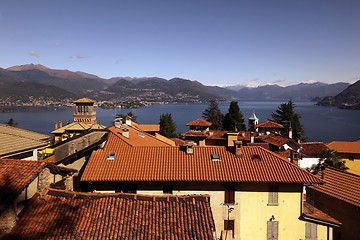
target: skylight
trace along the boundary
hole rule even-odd
[[[214,161],[221,161],[220,158],[219,154],[211,154],[211,160]]]
[[[143,138],[145,137],[145,135],[141,133],[137,133],[137,135]]]
[[[110,152],[108,156],[107,160],[115,160],[116,152]]]

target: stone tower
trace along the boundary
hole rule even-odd
[[[254,110],[252,114],[248,119],[248,131],[255,132],[256,130],[256,125],[258,124],[259,120],[255,114]]]
[[[75,105],[74,120],[74,122],[82,122],[86,124],[92,125],[97,123],[96,114],[96,110],[95,112],[94,105],[95,101],[92,100],[87,98],[84,98],[74,101]]]

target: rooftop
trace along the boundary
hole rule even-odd
[[[265,121],[267,122],[260,123],[255,126],[258,128],[278,128],[283,129],[284,127],[284,126],[278,123],[271,121]]]
[[[291,139],[282,135],[271,133],[262,137],[259,137],[257,138],[265,142],[279,147],[287,143],[291,142],[295,143],[294,140]]]
[[[154,196],[130,194],[107,194],[85,193],[49,189],[33,200],[10,233],[3,239],[200,239],[214,239],[215,226],[210,207],[209,195],[177,196]]]
[[[104,148],[93,152],[89,160],[82,176],[81,181],[190,181],[223,182],[267,182],[300,183],[323,183],[320,179],[291,163],[286,159],[261,147],[242,147],[243,154],[242,158],[237,158],[234,153],[227,148],[218,146],[200,147],[194,146],[194,154],[190,155],[185,152],[181,147],[161,146],[141,146],[135,147],[128,144],[124,138],[120,138],[113,130],[108,135],[108,140]],[[115,160],[111,161],[107,160],[108,156],[110,152],[116,152]],[[221,161],[211,161],[211,154],[216,154],[220,157]],[[259,155],[261,160],[257,161],[252,160],[252,155]]]
[[[112,141],[114,142],[119,141],[127,143],[129,145],[134,147],[139,146],[171,146],[171,144],[165,141],[163,141],[156,137],[145,132],[139,130],[133,127],[126,125],[122,125],[122,127],[117,129],[114,125],[108,128],[112,134],[108,133],[113,137],[118,140]],[[128,138],[127,136],[128,133]],[[113,143],[108,143],[111,144]]]
[[[301,151],[300,149],[301,154],[303,154],[307,156],[313,156],[317,157],[323,150],[327,148],[325,144],[326,143],[320,142],[309,142],[305,143],[301,143]]]
[[[88,98],[84,98],[86,97],[79,99],[73,102],[76,103],[93,103],[97,102]]]
[[[333,168],[329,167],[317,175],[322,176],[326,184],[319,186],[311,186],[310,188],[323,193],[351,204],[360,207],[360,176],[340,170]]]
[[[0,124],[0,156],[6,156],[9,154],[37,148],[47,146],[50,139],[50,136],[26,130],[19,128],[9,126],[4,124]]]
[[[42,169],[46,166],[46,162],[42,161],[15,160],[13,159],[0,159],[0,212],[7,208],[17,197],[22,191],[26,187],[35,179]]]
[[[306,219],[304,220],[309,220],[316,221],[314,222],[320,221],[320,224],[325,222],[325,225],[335,226],[337,227],[342,224],[337,220],[328,215],[320,210],[316,208],[312,205],[305,201],[303,205],[303,212],[302,217]]]
[[[359,141],[351,142],[347,142],[336,141],[326,144],[326,146],[330,149],[336,150],[339,153],[351,153],[360,154],[360,143]]]
[[[61,134],[67,131],[80,131],[87,130],[91,128],[88,124],[81,122],[74,122],[69,124],[68,124],[51,132],[53,134]],[[98,129],[99,129],[97,125],[95,128]]]
[[[199,119],[195,120],[185,125],[188,126],[201,126],[208,127],[212,125],[213,124],[209,122],[202,119]]]

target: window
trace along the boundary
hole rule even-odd
[[[116,152],[110,152],[108,156],[107,160],[115,160]]]
[[[224,230],[231,230],[232,232],[232,236],[234,239],[234,220],[224,220]]]
[[[173,189],[171,185],[165,185],[163,188],[163,193],[166,194],[172,194],[173,193]]]
[[[127,193],[137,193],[137,187],[134,185],[127,185],[126,187],[125,185],[125,189],[124,192]]]
[[[277,186],[270,186],[269,189],[268,202],[268,206],[277,206],[278,204],[278,197],[279,187]]]
[[[267,224],[267,240],[278,240],[278,221],[268,221]]]
[[[350,155],[348,159],[351,161],[354,161],[354,156],[352,155]]]
[[[211,160],[214,161],[221,161],[220,158],[219,154],[211,154]]]
[[[306,240],[317,240],[317,224],[311,223],[306,223],[305,227],[306,229]]]
[[[235,202],[235,188],[232,186],[227,186],[229,187],[225,187],[225,196],[224,203],[230,204],[234,204]]]

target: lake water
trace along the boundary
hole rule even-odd
[[[306,138],[310,141],[351,141],[360,138],[360,111],[352,110],[338,109],[334,107],[328,107],[316,106],[313,102],[305,101],[295,101],[296,106],[295,111],[302,116],[301,123],[304,125]],[[186,124],[194,120],[202,117],[202,113],[209,105],[204,103],[202,104],[174,104],[147,106],[136,109],[105,109],[97,108],[97,118],[99,123],[109,127],[116,114],[133,111],[137,117],[137,122],[144,124],[158,124],[160,115],[167,112],[172,114],[173,119],[176,123],[178,132],[182,133],[188,130]],[[54,123],[60,121],[64,122],[68,121],[72,122],[73,108],[66,108],[42,107],[38,108],[22,107],[18,107],[15,112],[9,113],[0,113],[0,123],[4,123],[13,117],[18,123],[18,127],[49,135],[54,127]],[[254,109],[257,116],[260,122],[266,121],[271,117],[271,113],[275,111],[281,103],[288,101],[251,101],[239,100],[239,105],[242,113],[245,119],[249,117]],[[229,107],[229,102],[223,102],[219,104],[221,112],[226,113]]]

